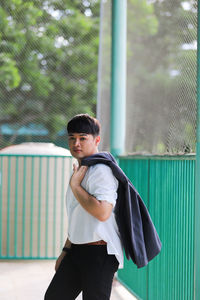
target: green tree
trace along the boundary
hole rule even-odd
[[[73,114],[82,112],[95,113],[96,100],[97,72],[99,17],[99,0],[37,0],[33,1],[13,0],[2,0],[0,7],[0,110],[0,124],[13,124],[19,127],[33,123],[45,125],[49,132],[49,139],[53,142],[59,130],[65,126],[67,121]],[[13,136],[8,143],[15,142],[16,136]],[[5,141],[1,140],[1,146],[5,145]]]

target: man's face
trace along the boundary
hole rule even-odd
[[[73,157],[75,157],[80,162],[81,159],[85,157],[89,156],[98,152],[98,148],[97,148],[100,141],[100,136],[98,136],[94,137],[92,134],[80,133],[71,133],[68,135],[68,139],[69,149]]]

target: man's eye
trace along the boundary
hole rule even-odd
[[[80,138],[81,141],[85,140],[85,138]]]

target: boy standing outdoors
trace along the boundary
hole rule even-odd
[[[70,120],[67,126],[69,148],[72,156],[76,158],[78,162],[78,166],[74,165],[72,174],[66,196],[66,202],[68,218],[68,237],[61,253],[56,262],[55,268],[56,272],[45,294],[45,300],[74,300],[82,290],[84,300],[109,300],[111,292],[112,283],[114,275],[118,268],[123,268],[123,252],[118,228],[114,214],[114,209],[117,197],[118,181],[113,174],[111,168],[104,164],[97,164],[89,167],[81,165],[81,160],[94,154],[98,153],[98,146],[100,142],[100,124],[96,119],[86,114],[82,114],[74,117]]]

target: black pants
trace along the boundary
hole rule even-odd
[[[74,300],[82,290],[84,300],[109,300],[110,298],[112,283],[114,275],[118,268],[118,261],[114,255],[108,255],[107,252],[106,245],[72,245],[71,249],[66,255],[61,263],[46,292],[45,296],[45,300]]]

